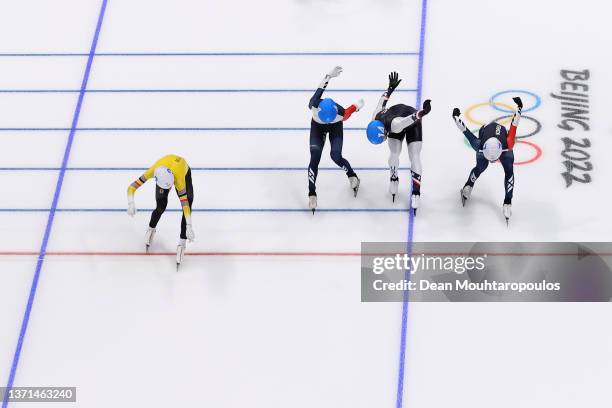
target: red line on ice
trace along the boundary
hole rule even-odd
[[[364,255],[369,256],[392,256],[398,254],[398,252],[386,253],[372,253],[362,254],[358,252],[289,252],[277,251],[267,252],[263,251],[243,252],[212,252],[187,252],[186,255],[193,256],[218,256],[222,257],[243,256],[278,257],[286,256],[305,257],[355,257]],[[448,253],[430,253],[418,254],[415,256],[461,256],[465,255],[476,256],[514,256],[521,257],[536,256],[540,257],[559,256],[581,257],[590,256],[612,257],[612,253],[596,253],[592,254],[584,253],[488,253],[464,253],[450,252]],[[173,252],[120,252],[104,251],[49,251],[44,255],[49,256],[164,256],[177,255]],[[0,251],[0,256],[39,256],[39,251]]]

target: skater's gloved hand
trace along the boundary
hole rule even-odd
[[[514,97],[513,100],[515,102],[519,109],[521,109],[523,108],[523,104],[521,98],[519,97]]]
[[[363,99],[359,99],[358,101],[353,104],[356,108],[357,112],[358,111],[364,106],[364,101]]]
[[[463,133],[467,130],[467,126],[465,124],[459,117],[454,117],[456,125],[461,132]]]
[[[328,77],[333,78],[339,76],[342,72],[343,70],[341,66],[335,66],[327,75]]]
[[[137,209],[136,211],[135,203],[132,197],[131,199],[128,199],[128,207],[127,212],[130,217],[134,217],[134,214],[135,216]]]
[[[387,91],[387,96],[390,96],[399,85],[401,81],[397,72],[393,72],[389,74],[389,83]]]
[[[428,114],[431,110],[431,100],[428,99],[423,103],[423,107],[421,111],[419,111],[417,117],[420,119],[424,116]]]
[[[186,235],[187,239],[191,242],[193,242],[195,238],[195,236],[191,223],[187,223],[186,226]]]
[[[512,121],[512,125],[514,126],[518,126],[520,119],[522,111],[523,105],[522,101],[520,97],[514,97],[513,100],[516,104],[517,106],[517,110],[513,117]]]
[[[467,130],[467,128],[465,124],[460,118],[460,112],[459,108],[454,108],[453,111],[452,116],[459,130],[463,133]]]

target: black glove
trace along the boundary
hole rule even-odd
[[[389,83],[387,91],[387,96],[390,96],[393,92],[398,86],[400,84],[401,80],[399,77],[397,72],[393,72],[389,74]]]
[[[428,99],[424,101],[421,113],[421,117],[427,115],[431,110],[431,101],[432,100]]]
[[[459,116],[460,116],[461,112],[460,112],[459,108],[454,108],[452,114],[453,118],[455,118]]]
[[[520,109],[524,108],[523,107],[523,104],[521,98],[519,97],[514,97],[513,100],[519,108]]]

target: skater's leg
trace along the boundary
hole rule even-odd
[[[402,141],[398,139],[392,138],[387,138],[390,155],[389,156],[388,163],[390,170],[390,174],[391,178],[396,178],[398,173],[400,156],[402,149]]]
[[[163,189],[157,186],[155,191],[156,191],[155,195],[156,201],[156,209],[152,212],[149,225],[150,228],[155,228],[165,210],[167,206],[168,199],[169,189]]]
[[[388,163],[390,171],[390,177],[389,192],[392,196],[393,201],[395,201],[395,197],[398,192],[399,182],[398,172],[399,170],[399,160],[402,148],[403,141],[400,139],[388,137],[390,138],[387,138],[389,150],[389,156]]]
[[[192,182],[191,169],[189,169],[187,173],[185,178],[186,184],[187,196],[189,204],[190,209],[192,208],[193,198],[194,197],[193,192],[193,186]],[[181,222],[181,229],[180,238],[184,240],[187,239],[186,232],[186,220],[183,214]]]
[[[513,170],[514,158],[513,151],[509,150],[501,154],[500,160],[504,170],[505,174],[505,178],[504,182],[505,192],[504,204],[511,204],[514,190],[514,174]]]
[[[331,125],[329,137],[331,149],[330,154],[333,161],[340,167],[344,170],[349,178],[355,176],[355,173],[352,168],[349,162],[342,156],[343,140],[343,126],[342,122],[338,122]]]
[[[325,141],[325,128],[321,125],[313,121],[311,122],[310,137],[310,161],[308,170],[309,190],[309,195],[316,195],[316,181],[318,173],[318,169]]]
[[[488,166],[489,162],[480,151],[476,156],[476,165],[471,171],[468,179],[465,184],[467,186],[473,187],[477,179]]]
[[[422,166],[420,158],[420,154],[422,147],[422,142],[411,142],[408,146],[412,179],[412,194],[420,195],[421,178],[422,170]]]
[[[412,180],[412,195],[420,195],[422,167],[420,156],[422,145],[422,132],[421,123],[418,123],[407,131],[406,141],[407,141]]]

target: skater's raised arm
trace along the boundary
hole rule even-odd
[[[389,99],[387,92],[384,92],[379,100],[378,104],[372,116],[372,120],[376,120],[377,115],[383,110],[385,109],[386,105],[386,104]]]
[[[323,94],[328,84],[330,79],[339,76],[342,72],[342,67],[337,66],[327,74],[325,76],[312,97],[309,102],[309,109],[313,108],[313,107],[317,108],[321,100]]]
[[[460,112],[459,108],[454,108],[452,115],[454,121],[459,130],[462,132],[469,142],[471,146],[475,151],[479,151],[479,141],[477,137],[469,130],[465,124],[460,118]]]
[[[512,99],[517,105],[517,109],[514,115],[507,137],[508,149],[512,150],[515,144],[516,132],[521,115],[523,105],[522,101],[520,97],[516,97]]]
[[[363,99],[359,99],[358,101],[354,103],[344,110],[343,118],[343,122],[344,121],[348,120],[353,113],[359,111],[364,105],[364,101]]]
[[[378,113],[385,109],[387,102],[396,88],[398,87],[401,81],[399,77],[397,72],[391,72],[389,75],[389,79],[388,86],[387,90],[383,93],[375,110],[373,115],[372,120],[375,120]]]
[[[431,100],[427,99],[423,104],[423,109],[420,110],[409,116],[403,117],[398,117],[394,118],[391,122],[391,133],[399,133],[403,130],[413,125],[420,120],[431,111]]]

